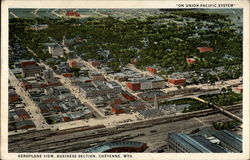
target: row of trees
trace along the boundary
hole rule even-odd
[[[214,128],[218,130],[222,130],[227,129],[225,130],[232,129],[233,129],[239,126],[240,126],[241,123],[236,121],[230,121],[224,122],[218,121],[220,122],[213,122],[212,124]]]
[[[130,59],[135,57],[139,59],[138,68],[145,68],[145,66],[155,64],[164,68],[173,67],[172,72],[183,71],[198,70],[202,68],[211,68],[219,66],[229,66],[242,63],[242,35],[230,30],[228,24],[214,21],[217,28],[216,30],[211,28],[207,31],[198,31],[194,29],[196,25],[203,27],[199,22],[191,23],[183,26],[173,23],[160,23],[165,15],[161,15],[158,17],[153,17],[145,20],[131,19],[122,21],[113,17],[109,17],[97,19],[91,18],[85,20],[67,19],[48,19],[48,18],[32,20],[28,19],[11,19],[10,28],[10,35],[16,35],[21,38],[23,43],[39,54],[39,58],[43,60],[51,56],[46,52],[43,43],[52,41],[50,37],[61,43],[64,35],[68,40],[78,36],[88,40],[77,45],[70,45],[71,49],[75,50],[75,54],[81,55],[85,59],[95,58],[101,60],[109,60],[109,66],[117,70],[125,64],[129,63]],[[204,16],[208,20],[217,18],[224,19],[226,17],[215,14],[192,13],[183,11],[173,11],[173,13],[186,17],[192,17],[198,19]],[[45,30],[37,31],[26,30],[25,27],[34,23],[36,21],[43,23],[49,24],[49,28]],[[209,40],[211,47],[215,48],[214,53],[199,53],[196,47],[205,45],[204,40]],[[186,63],[186,58],[195,56],[201,60],[191,66]],[[96,52],[99,50],[106,50],[110,51],[110,55],[108,59]],[[225,53],[238,58],[237,60],[228,61],[222,59]],[[201,38],[190,38],[193,34],[197,33],[201,34]],[[138,48],[139,52],[129,50],[130,47]],[[78,23],[83,25],[76,27],[71,25],[74,23]],[[168,18],[174,18],[173,16]]]
[[[243,98],[242,94],[238,94],[233,92],[229,92],[220,94],[214,95],[204,96],[200,97],[203,98],[208,101],[214,104],[221,106],[226,106],[236,104],[240,102],[242,102],[242,98]]]

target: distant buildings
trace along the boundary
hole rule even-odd
[[[49,26],[46,24],[42,24],[38,25],[32,25],[26,28],[29,30],[37,30],[35,31],[40,30],[44,30],[48,28]]]
[[[80,13],[72,11],[67,11],[65,15],[67,16],[71,16],[80,17]]]
[[[213,52],[213,48],[207,47],[199,47],[196,49],[198,49],[200,53],[205,52]]]
[[[186,60],[188,64],[195,64],[196,63],[196,59],[192,58],[187,58]]]
[[[188,135],[183,133],[170,133],[168,136],[169,144],[170,148],[177,152],[199,153],[217,153],[238,152],[242,152],[242,137],[241,137],[230,132],[226,130],[221,131],[210,129],[205,129],[195,134]]]

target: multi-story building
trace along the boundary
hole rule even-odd
[[[184,78],[183,78],[176,76],[170,76],[168,79],[168,83],[172,85],[184,85],[186,83],[186,79]]]
[[[103,96],[107,95],[111,93],[121,93],[122,91],[121,86],[118,84],[112,81],[110,82],[97,81],[93,81],[90,83],[86,83],[79,85],[80,90],[82,93],[84,97],[90,97]]]
[[[201,144],[199,143],[189,136],[183,133],[171,133],[168,135],[168,139],[170,148],[177,152],[198,153],[211,153],[212,151],[205,147]]]
[[[204,129],[200,131],[197,133],[188,135],[183,133],[172,133],[168,134],[169,147],[175,151],[177,152],[202,153],[206,153],[204,152],[211,153],[216,153],[237,152],[242,152],[242,137],[239,136],[233,133],[226,130],[222,130],[222,131],[210,129],[208,128],[209,129]]]
[[[119,84],[114,81],[110,81],[106,82],[106,85],[113,90],[113,93],[121,93],[122,92],[122,88]]]
[[[104,80],[105,79],[103,75],[101,73],[90,71],[89,74],[90,79],[93,80]]]
[[[151,66],[147,66],[146,69],[146,71],[151,72],[149,73],[156,74],[157,73],[157,69],[156,68]]]
[[[198,49],[200,53],[205,52],[213,52],[213,48],[207,47],[199,47],[196,49]]]
[[[162,79],[164,78],[157,76],[153,76],[155,77],[151,77],[148,79],[152,81],[152,88],[154,89],[158,89],[165,88],[165,79]]]
[[[125,112],[124,108],[122,106],[118,105],[119,106],[113,106],[112,108],[112,112],[116,114],[120,114]]]
[[[36,65],[32,65],[28,66],[22,68],[22,73],[23,77],[27,77],[34,76],[37,74],[40,75],[42,70],[40,66]]]
[[[65,56],[64,55],[64,53],[63,46],[58,46],[60,45],[56,46],[48,46],[49,53],[53,56],[52,57],[56,58],[61,57]]]
[[[39,66],[37,64],[33,59],[29,60],[25,60],[21,61],[21,70],[23,77],[27,77],[37,75],[35,74],[40,74],[42,70],[43,69]]]
[[[47,69],[43,71],[43,75],[44,79],[49,80],[55,79],[54,78],[53,70],[51,69]]]
[[[141,90],[145,90],[156,89],[165,88],[165,80],[162,78],[158,76],[148,76],[150,77],[145,77],[135,78],[128,82],[127,82],[126,86],[128,86],[126,87],[133,91]]]
[[[139,82],[127,82],[126,85],[126,87],[130,89],[132,91],[136,91],[140,90],[141,85],[140,84]]]
[[[24,60],[20,62],[21,64],[21,68],[25,68],[25,67],[37,65],[36,61],[32,59],[30,60]]]
[[[141,82],[140,83],[140,90],[145,90],[152,89],[152,81],[151,81],[147,79],[141,79],[137,81]]]

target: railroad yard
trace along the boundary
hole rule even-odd
[[[198,128],[211,127],[212,121],[223,120],[221,121],[229,120],[229,118],[215,110],[211,109],[205,111],[200,111],[197,113],[190,113],[185,116],[184,115],[168,118],[160,118],[156,120],[150,120],[143,122],[134,123],[130,125],[128,124],[119,126],[112,128],[107,128],[103,126],[97,126],[96,125],[97,129],[92,129],[87,127],[80,129],[79,127],[78,130],[84,130],[82,131],[77,131],[72,130],[64,131],[53,131],[49,130],[39,131],[34,131],[29,133],[25,133],[17,135],[9,136],[9,152],[27,152],[25,151],[34,152],[48,152],[52,153],[69,152],[80,152],[84,149],[101,143],[116,140],[130,140],[147,141],[149,148],[145,151],[150,152],[157,152],[160,147],[167,145],[167,134],[170,132],[182,132],[189,133]],[[242,110],[242,106],[239,106],[228,109],[238,116],[242,116],[241,112]],[[24,147],[23,143],[27,143]]]

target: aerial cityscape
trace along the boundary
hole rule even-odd
[[[243,14],[242,9],[111,9],[97,9],[69,8],[65,9],[45,8],[10,8],[9,13],[9,67],[8,94],[9,98],[8,115],[8,151],[14,153],[102,153],[106,152],[123,153],[128,152],[139,153],[242,153],[243,81]]]

